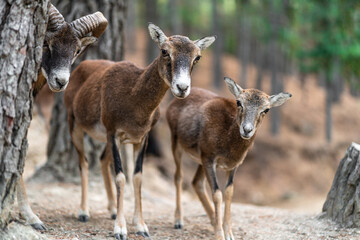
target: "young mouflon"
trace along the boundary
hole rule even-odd
[[[135,162],[133,180],[127,175],[127,180],[133,183],[135,199],[135,211],[133,221],[138,235],[149,237],[148,228],[143,219],[141,197],[142,167],[148,132],[157,121],[160,115],[158,107],[166,92],[169,88],[174,96],[181,99],[189,96],[191,85],[191,72],[194,66],[199,60],[201,56],[201,52],[214,42],[215,37],[207,37],[194,41],[184,36],[176,35],[168,37],[155,24],[149,24],[148,28],[151,38],[157,43],[160,50],[159,56],[146,68],[140,68],[127,61],[116,62],[101,60],[84,61],[73,71],[68,88],[65,92],[65,104],[67,109],[69,126],[71,137],[79,156],[82,187],[82,196],[79,214],[79,220],[84,221],[89,220],[89,210],[87,201],[88,165],[84,155],[83,137],[85,132],[91,137],[107,144],[101,159],[101,167],[109,203],[108,207],[115,221],[114,228],[114,234],[116,239],[126,239],[127,233],[123,201],[126,176],[123,165]],[[117,196],[115,200],[111,184],[110,164],[113,160],[116,175],[115,180]],[[121,156],[118,149],[121,148]]]
[[[222,239],[231,240],[235,239],[231,229],[231,219],[230,208],[233,192],[233,180],[237,167],[243,162],[248,150],[252,147],[257,130],[266,114],[270,109],[281,105],[291,98],[291,93],[281,93],[270,96],[258,89],[243,89],[230,78],[225,77],[225,81],[230,91],[234,95],[235,99],[224,98],[204,89],[194,88],[189,96],[183,100],[174,99],[170,104],[166,113],[167,120],[171,131],[172,151],[176,166],[174,182],[176,186],[176,197],[175,228],[183,228],[183,214],[181,204],[182,181],[181,158],[183,152],[188,153],[191,158],[199,164],[195,175],[192,184],[215,230],[215,239]],[[225,170],[228,178],[225,191],[225,211],[223,224],[221,217],[221,206],[223,199],[222,193],[219,188],[216,173],[216,167]],[[210,184],[215,210],[209,201],[204,184],[205,177]]]

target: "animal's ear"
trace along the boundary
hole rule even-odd
[[[228,88],[233,95],[237,98],[240,98],[240,96],[243,90],[239,85],[235,83],[235,81],[228,77],[224,77],[225,83],[226,83]]]
[[[157,26],[151,23],[148,26],[148,28],[151,38],[161,46],[168,38],[167,37],[161,29]]]
[[[91,37],[84,37],[80,39],[81,45],[79,49],[74,54],[74,56],[72,60],[71,64],[73,64],[77,57],[81,55],[90,45],[97,41],[97,38],[95,37],[89,36]]]
[[[195,44],[202,50],[206,49],[207,48],[216,40],[216,36],[211,36],[209,37],[205,37],[194,41]]]
[[[86,46],[85,47],[92,44],[97,41],[97,38],[95,37],[89,36],[91,37],[84,37],[80,39],[81,45],[82,47]]]
[[[271,107],[275,107],[280,106],[292,97],[293,96],[289,93],[278,93],[280,94],[270,96],[269,98]]]

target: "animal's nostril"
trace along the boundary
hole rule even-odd
[[[179,91],[184,92],[190,87],[187,85],[180,85],[178,84],[176,85]]]
[[[245,125],[243,128],[243,129],[246,134],[250,133],[253,129],[253,127],[249,125]]]
[[[61,88],[66,85],[66,81],[58,78],[55,78],[55,80],[59,87]]]

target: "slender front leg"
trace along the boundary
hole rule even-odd
[[[209,218],[212,225],[215,226],[215,213],[214,208],[210,202],[206,191],[205,182],[205,177],[204,170],[202,166],[203,165],[199,165],[192,182],[193,187],[199,198]]]
[[[31,225],[34,229],[39,230],[46,230],[46,228],[42,221],[34,214],[29,204],[28,200],[24,183],[23,177],[21,174],[21,176],[17,183],[17,188],[16,190],[17,194],[17,198],[20,214],[25,218],[26,222],[27,223]]]
[[[143,162],[145,151],[147,144],[147,135],[144,139],[142,145],[141,143],[140,151],[137,155],[137,156],[134,173],[133,183],[134,187],[135,203],[135,210],[134,215],[133,222],[136,227],[137,234],[142,236],[145,237],[150,237],[149,233],[148,228],[143,219],[142,210],[141,194],[142,174],[142,170]]]
[[[226,240],[233,240],[235,239],[232,232],[231,225],[232,227],[231,216],[231,205],[233,193],[233,187],[234,189],[233,182],[234,177],[236,170],[236,168],[232,170],[227,172],[228,181],[227,182],[225,190],[225,206],[224,221],[223,226],[225,237]]]
[[[219,188],[217,179],[216,174],[216,166],[214,162],[212,161],[203,161],[204,165],[205,174],[212,190],[213,195],[212,195],[215,208],[215,227],[214,225],[215,232],[215,236],[217,240],[224,240],[224,234],[222,226],[221,210],[222,198],[222,193]]]
[[[125,175],[124,175],[122,166],[120,156],[117,145],[116,146],[115,136],[113,135],[109,135],[108,133],[108,142],[110,142],[111,146],[114,163],[115,173],[116,174],[115,179],[116,188],[117,196],[117,214],[114,225],[114,235],[117,240],[126,240],[127,233],[125,217],[124,216],[123,205],[124,191],[126,180]]]
[[[111,146],[107,145],[104,150],[104,151],[101,156],[101,168],[105,187],[107,195],[108,201],[108,210],[109,210],[111,214],[111,218],[115,220],[116,218],[116,207],[114,195],[113,188],[111,181],[110,167],[111,155]]]

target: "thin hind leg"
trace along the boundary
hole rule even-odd
[[[182,153],[180,147],[177,143],[177,141],[176,136],[172,136],[172,151],[176,167],[176,169],[174,177],[174,183],[176,187],[176,202],[175,219],[175,223],[174,228],[177,229],[182,229],[183,227],[183,215],[181,197],[182,193],[183,173],[181,167],[181,161]]]
[[[215,213],[214,208],[209,199],[206,191],[205,180],[205,176],[204,169],[202,165],[199,165],[192,182],[192,185],[200,200],[213,226],[215,223]]]
[[[108,210],[109,210],[111,214],[111,218],[115,220],[116,218],[116,204],[114,194],[111,177],[110,167],[111,159],[112,159],[110,146],[107,145],[104,150],[104,151],[101,156],[101,168],[105,187],[107,195],[108,201]]]

